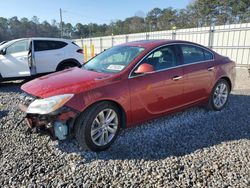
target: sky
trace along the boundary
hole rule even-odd
[[[191,0],[87,0],[37,0],[7,0],[1,1],[0,10],[0,17],[10,18],[16,16],[19,18],[25,17],[30,19],[34,16],[37,16],[41,22],[46,20],[51,23],[54,18],[58,22],[60,21],[60,17],[59,10],[61,7],[62,11],[63,21],[74,25],[77,23],[87,24],[90,23],[96,23],[100,24],[105,23],[109,24],[111,21],[115,21],[119,19],[123,20],[128,17],[134,16],[136,13],[140,15],[146,15],[148,11],[149,11],[156,7],[162,8],[172,7],[178,9],[185,8]]]

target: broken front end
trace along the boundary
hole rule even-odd
[[[66,139],[72,132],[74,123],[77,116],[79,112],[64,105],[75,95],[71,94],[67,94],[54,96],[47,98],[43,98],[45,99],[35,97],[25,93],[21,95],[21,102],[18,107],[26,114],[25,119],[28,125],[31,130],[44,131],[49,132],[53,138],[58,138],[56,139],[62,140]]]

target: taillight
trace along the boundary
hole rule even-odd
[[[78,49],[77,52],[83,54],[84,54],[84,53],[83,49]]]

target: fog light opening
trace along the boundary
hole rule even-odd
[[[54,130],[54,133],[56,137],[60,140],[65,140],[67,138],[68,132],[68,126],[64,123],[56,121],[55,123],[54,121],[54,128],[53,126]]]

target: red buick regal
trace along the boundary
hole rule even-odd
[[[120,129],[134,126],[135,125],[171,113],[179,111],[192,106],[204,104],[211,110],[222,110],[227,103],[229,94],[234,85],[235,73],[235,62],[201,45],[185,41],[171,40],[148,40],[128,43],[110,48],[90,60],[80,68],[73,68],[38,78],[23,85],[22,89],[24,93],[19,107],[25,112],[28,125],[31,128],[50,130],[54,137],[62,140],[71,135],[75,136],[81,147],[94,151],[101,151],[107,149],[113,143],[117,136]]]

